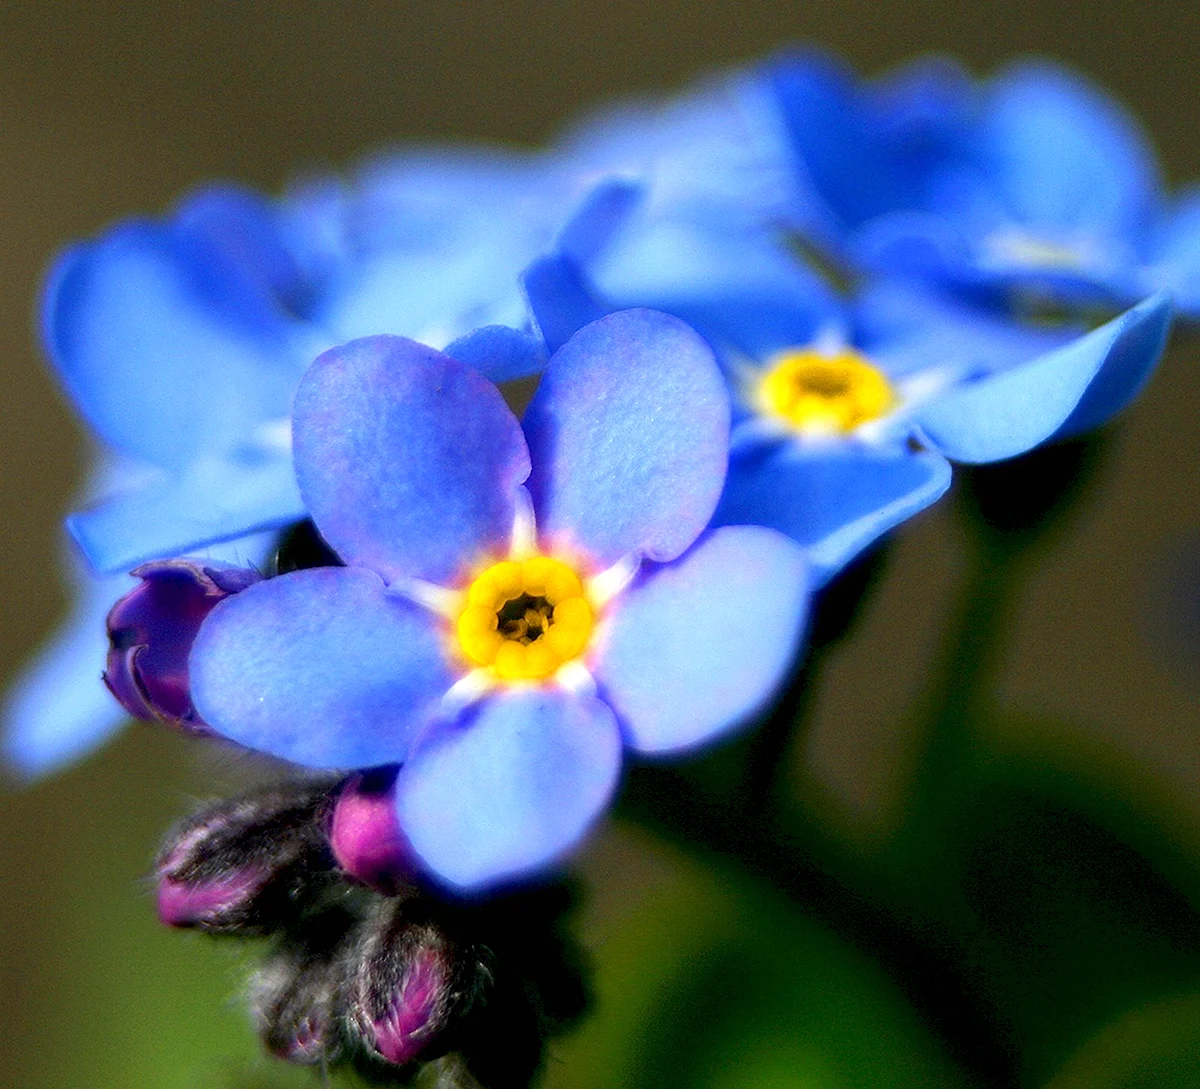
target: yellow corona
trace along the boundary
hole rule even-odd
[[[756,402],[761,413],[784,421],[800,432],[822,435],[847,433],[862,425],[885,415],[895,407],[897,398],[887,377],[862,354],[848,347],[829,354],[810,347],[781,352],[770,360],[758,383]]]
[[[588,645],[595,623],[595,611],[578,574],[569,565],[552,557],[539,555],[519,560],[505,560],[488,567],[469,584],[456,627],[459,648],[466,659],[504,681],[530,681],[548,678],[564,664],[580,656]]]

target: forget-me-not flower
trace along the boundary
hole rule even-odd
[[[486,886],[542,868],[570,850],[602,811],[618,782],[622,747],[658,754],[695,746],[754,715],[777,690],[805,625],[809,578],[800,550],[784,536],[758,526],[705,530],[721,491],[727,464],[729,409],[724,382],[705,342],[675,318],[645,310],[616,313],[585,327],[553,356],[522,426],[486,378],[453,358],[403,338],[362,339],[324,353],[302,380],[293,413],[298,484],[318,529],[348,566],[305,569],[257,583],[217,604],[201,627],[190,658],[191,698],[205,724],[233,741],[307,766],[346,768],[402,763],[395,790],[398,821],[417,856],[439,878],[462,889]]]
[[[1103,90],[1080,75],[1048,61],[1017,61],[988,80],[974,81],[956,62],[942,58],[922,59],[872,82],[863,81],[823,54],[802,51],[771,59],[760,71],[774,91],[791,146],[794,191],[788,216],[804,235],[852,268],[911,275],[961,288],[1015,293],[1034,302],[1123,308],[1159,290],[1170,290],[1182,314],[1200,315],[1200,200],[1194,187],[1173,199],[1165,193],[1153,150],[1135,119]]]

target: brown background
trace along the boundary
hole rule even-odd
[[[7,677],[52,624],[64,601],[55,570],[60,517],[85,462],[86,441],[32,344],[30,315],[41,271],[56,248],[125,214],[164,209],[186,186],[217,175],[276,189],[291,172],[310,164],[340,164],[381,143],[410,138],[546,139],[577,110],[614,95],[670,88],[706,68],[755,57],[788,38],[824,40],[867,72],[927,49],[954,51],[982,72],[1018,52],[1042,52],[1074,64],[1108,85],[1145,120],[1173,182],[1200,176],[1200,7],[1192,3],[968,2],[595,0],[445,3],[11,3],[0,11],[0,385],[0,676]],[[1189,670],[1170,660],[1154,600],[1171,556],[1200,533],[1200,342],[1176,349],[1118,437],[1098,490],[1048,557],[1024,605],[1000,695],[1008,705],[1065,714],[1080,725],[1056,741],[1086,747],[1100,739],[1115,762],[1140,771],[1182,823],[1200,829],[1200,701]],[[103,883],[130,889],[131,910],[144,914],[136,884],[160,826],[206,781],[185,747],[141,727],[103,755],[54,782],[0,799],[0,1063],[17,1085],[55,1084],[52,1051],[80,1030],[89,1004],[117,1000],[102,990],[78,990],[78,962],[93,935],[126,919],[80,909]],[[940,510],[906,527],[886,584],[856,641],[840,653],[826,681],[806,759],[842,800],[848,822],[864,830],[882,820],[903,776],[904,738],[889,724],[918,686],[955,582],[958,542],[952,521]]]

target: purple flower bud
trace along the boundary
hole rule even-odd
[[[444,1051],[448,1041],[448,1029],[473,1005],[473,989],[464,985],[464,975],[457,952],[441,928],[430,923],[408,923],[404,901],[392,901],[381,908],[376,925],[368,927],[348,1002],[351,1024],[369,1053],[389,1064],[400,1065]]]
[[[128,713],[138,718],[163,721],[194,733],[208,733],[191,702],[188,675],[188,656],[202,621],[221,600],[261,579],[257,571],[184,560],[166,560],[143,564],[131,573],[144,580],[112,607],[107,620],[110,646],[103,680]]]
[[[394,791],[397,769],[385,768],[357,775],[348,780],[335,803],[330,830],[330,845],[338,865],[355,880],[386,894],[393,894],[412,883],[413,861],[396,815]]]
[[[289,923],[310,898],[333,879],[333,862],[323,832],[336,785],[327,780],[277,786],[207,808],[180,825],[168,839],[156,863],[158,914],[164,925],[194,927],[211,932],[269,932]]]

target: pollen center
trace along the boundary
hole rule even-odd
[[[850,348],[843,348],[834,355],[804,347],[783,352],[773,358],[759,381],[757,402],[759,410],[765,414],[782,419],[800,431],[816,434],[845,434],[865,423],[882,417],[895,406],[897,399],[889,380],[865,356]]]
[[[488,669],[503,681],[538,680],[551,676],[559,667],[583,653],[594,628],[594,611],[578,574],[566,563],[548,556],[535,556],[520,560],[501,561],[487,568],[467,587],[466,602],[457,620],[457,637],[461,651],[474,665]]]

